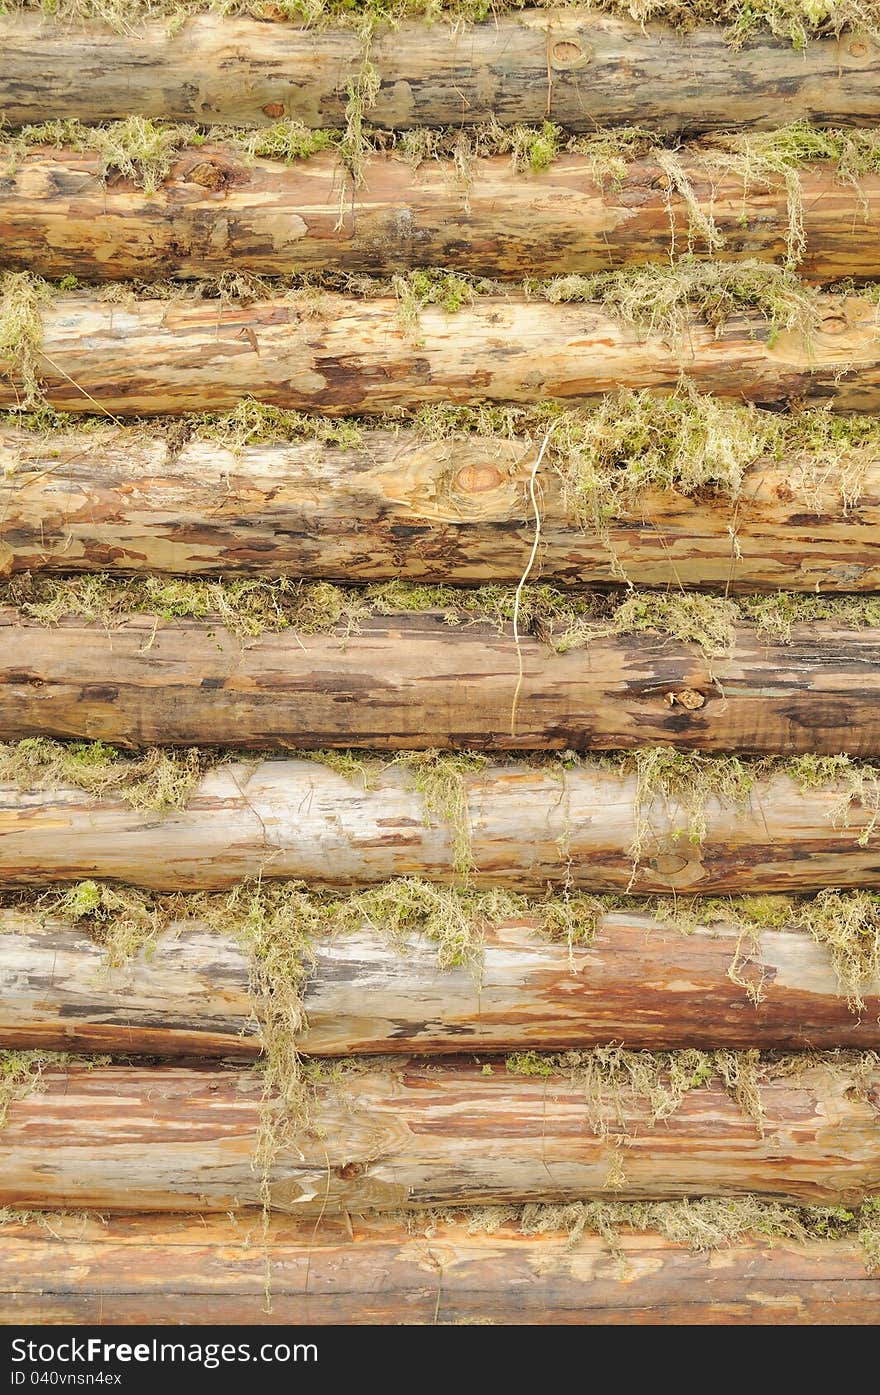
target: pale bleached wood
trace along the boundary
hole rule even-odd
[[[213,619],[162,621],[157,615],[129,615],[113,626],[68,619],[51,628],[0,607],[0,741],[36,736],[83,737],[139,746],[154,744],[293,749],[354,746],[381,749],[633,749],[653,742],[689,749],[766,754],[808,753],[870,757],[880,754],[880,630],[819,623],[797,625],[788,644],[773,643],[748,624],[738,627],[730,652],[708,658],[697,645],[677,643],[662,633],[610,636],[558,654],[545,640],[486,623],[452,625],[439,613],[364,619],[355,633],[299,634],[294,629],[242,639]]]
[[[629,123],[673,131],[780,125],[799,118],[855,124],[880,117],[880,61],[875,43],[854,32],[812,42],[802,51],[761,31],[738,50],[728,45],[721,27],[699,26],[687,33],[576,9],[538,10],[491,18],[484,24],[405,22],[377,33],[369,54],[382,86],[366,117],[372,124],[393,129],[432,126],[554,121],[579,131]],[[96,25],[76,27],[34,14],[4,18],[0,32],[4,56],[0,106],[11,125],[73,116],[89,121],[140,115],[209,124],[217,120],[259,126],[288,115],[314,127],[343,125],[349,84],[362,63],[363,47],[352,28],[309,28],[203,15],[173,28],[162,22],[126,24],[121,34]]]
[[[250,304],[194,300],[136,300],[115,305],[81,292],[52,299],[41,311],[42,341],[38,365],[47,400],[57,409],[120,417],[232,408],[247,395],[277,406],[336,414],[373,413],[425,404],[494,401],[542,402],[550,396],[582,402],[624,385],[670,393],[685,379],[722,397],[771,404],[797,399],[828,402],[835,410],[870,411],[880,409],[880,322],[877,305],[857,295],[820,297],[818,327],[807,335],[798,330],[774,333],[768,321],[755,313],[733,315],[720,332],[696,319],[674,334],[664,329],[646,337],[594,304],[550,304],[539,298],[485,296],[451,314],[432,305],[421,312],[417,326],[406,327],[396,298],[357,299],[337,294],[260,300]],[[23,393],[15,363],[0,358],[0,406],[18,407]]]
[[[242,572],[362,581],[396,578],[463,583],[519,580],[528,561],[535,529],[527,487],[537,448],[528,442],[467,436],[428,442],[412,431],[363,430],[360,444],[345,449],[316,442],[254,446],[235,452],[213,442],[193,441],[174,452],[139,429],[110,426],[87,435],[0,430],[0,571]],[[780,462],[762,459],[748,470],[738,500],[707,493],[691,499],[671,491],[646,493],[609,528],[608,541],[577,525],[554,470],[540,471],[542,529],[536,574],[547,580],[578,583],[619,581],[614,557],[634,584],[835,591],[880,590],[880,464],[869,453],[845,456],[840,469],[862,483],[857,504],[846,507],[831,475],[824,479],[809,456],[792,452]]]
[[[415,933],[392,945],[380,926],[315,941],[303,998],[308,1025],[298,1044],[311,1056],[359,1053],[557,1050],[620,1042],[632,1047],[880,1048],[880,982],[865,990],[865,1007],[857,1014],[847,1007],[827,950],[797,928],[763,932],[743,945],[740,930],[722,923],[684,934],[660,921],[629,911],[606,914],[589,946],[550,942],[528,915],[484,927],[475,962],[439,971],[437,943]],[[178,923],[146,950],[121,965],[109,965],[105,951],[76,924],[8,909],[0,913],[0,1047],[151,1053],[155,1055],[255,1057],[261,1047],[253,1000],[248,991],[248,963],[238,939],[198,924]],[[751,1002],[745,983],[761,994],[761,1002]]]
[[[877,1125],[880,1071],[864,1070],[857,1053],[768,1078],[761,1083],[762,1125],[746,1115],[720,1082],[693,1088],[673,1113],[653,1124],[650,1102],[624,1089],[601,1104],[610,1132],[590,1127],[583,1086],[568,1073],[517,1076],[495,1057],[488,1072],[472,1057],[439,1065],[409,1059],[394,1065],[361,1060],[359,1070],[319,1087],[308,1130],[299,1130],[275,1158],[268,1181],[272,1208],[304,1216],[437,1205],[564,1201],[612,1195],[620,1200],[752,1193],[795,1202],[857,1204],[880,1184],[880,1130]],[[262,1177],[252,1164],[260,1120],[261,1073],[238,1069],[113,1066],[45,1072],[41,1090],[12,1102],[0,1138],[0,1204],[16,1208],[226,1212],[259,1204]]]
[[[880,1275],[867,1273],[860,1247],[852,1241],[768,1242],[741,1240],[712,1253],[695,1254],[656,1235],[621,1232],[613,1254],[606,1241],[587,1233],[572,1243],[564,1232],[524,1236],[513,1222],[490,1233],[472,1232],[467,1221],[404,1224],[381,1217],[326,1218],[321,1225],[275,1216],[265,1233],[259,1219],[248,1216],[152,1216],[50,1217],[46,1224],[7,1222],[0,1231],[0,1288],[5,1324],[137,1323],[268,1324],[424,1324],[470,1322],[585,1325],[874,1324],[880,1292]],[[265,1293],[267,1256],[272,1304],[267,1312]]]
[[[340,201],[347,177],[335,154],[323,154],[291,163],[247,158],[231,144],[212,143],[185,150],[157,190],[148,192],[115,174],[103,177],[100,155],[48,146],[10,157],[11,172],[0,188],[0,265],[57,279],[70,274],[85,282],[221,275],[233,261],[237,270],[270,276],[342,270],[382,274],[420,266],[438,266],[496,278],[603,271],[646,262],[667,262],[672,251],[690,245],[699,257],[709,250],[693,225],[697,216],[713,222],[717,250],[727,259],[756,258],[784,264],[790,198],[783,177],[732,174],[711,150],[685,149],[675,158],[696,204],[691,210],[654,155],[631,162],[620,179],[600,179],[589,156],[565,153],[540,172],[516,170],[505,156],[472,161],[465,178],[450,160],[427,159],[416,169],[403,157],[377,156],[367,163],[363,181],[347,200],[340,225]],[[800,171],[804,248],[798,271],[810,281],[880,276],[880,249],[874,230],[880,215],[880,176],[867,174],[855,185],[837,178],[833,165],[815,163]]]
[[[409,774],[393,764],[367,785],[307,759],[219,765],[204,777],[183,810],[164,815],[137,810],[118,798],[93,798],[70,786],[25,791],[8,784],[0,787],[0,874],[9,887],[95,876],[169,890],[230,886],[247,877],[300,878],[317,886],[362,885],[408,874],[442,882],[455,880],[452,827],[430,823]],[[711,797],[706,804],[706,837],[702,844],[687,837],[688,815],[676,800],[655,799],[636,811],[636,777],[590,765],[565,772],[512,762],[464,776],[472,841],[473,883],[541,892],[550,884],[641,893],[796,892],[828,887],[880,886],[871,810],[856,802],[844,813],[850,787],[845,777],[807,792],[784,773],[757,779],[743,807]],[[641,862],[635,868],[631,848],[640,832]]]

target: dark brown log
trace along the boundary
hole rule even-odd
[[[514,171],[508,158],[474,160],[465,181],[449,161],[428,160],[415,169],[401,157],[377,157],[368,162],[363,182],[346,202],[340,227],[340,200],[346,176],[335,156],[325,154],[291,164],[246,158],[231,145],[211,144],[184,151],[159,189],[148,193],[122,177],[102,178],[99,155],[49,147],[27,153],[0,186],[0,265],[57,279],[71,274],[86,282],[219,275],[230,267],[267,276],[345,270],[381,274],[419,266],[440,266],[480,275],[510,278],[601,271],[647,262],[666,262],[674,249],[692,245],[698,256],[709,250],[693,227],[694,214],[655,157],[632,162],[619,182],[599,179],[588,156],[563,154],[544,172]],[[800,172],[804,243],[800,272],[807,280],[826,281],[880,276],[880,246],[873,230],[880,218],[880,176],[866,175],[856,187],[837,178],[831,165],[814,164]],[[755,258],[781,263],[787,259],[788,193],[783,176],[746,177],[728,171],[712,154],[686,151],[675,157],[701,217],[715,225],[716,245],[726,259]]]
[[[655,633],[594,639],[583,647],[558,654],[542,640],[485,623],[453,626],[436,613],[365,619],[355,633],[319,633],[302,637],[294,630],[243,639],[224,629],[220,620],[162,620],[156,615],[130,615],[113,628],[69,619],[51,628],[0,608],[0,741],[36,736],[86,737],[124,746],[160,744],[292,749],[354,746],[381,749],[630,749],[653,743],[695,749],[765,754],[880,755],[880,631],[823,623],[794,626],[789,644],[772,643],[748,626],[740,626],[730,653],[708,659],[698,648]]]
[[[135,809],[118,798],[96,798],[69,786],[23,792],[13,785],[0,786],[0,874],[8,887],[97,876],[169,891],[230,886],[248,877],[299,878],[318,886],[361,885],[410,874],[442,882],[456,879],[453,827],[431,823],[408,773],[393,765],[365,785],[307,759],[218,766],[204,778],[184,809],[164,816]],[[676,799],[657,798],[638,809],[636,776],[588,766],[567,772],[512,763],[465,776],[475,885],[501,885],[541,893],[549,884],[644,893],[799,892],[829,887],[880,887],[880,869],[872,834],[871,781],[847,811],[852,786],[845,776],[807,792],[785,774],[757,778],[744,806],[707,799],[705,841],[688,838],[689,816]],[[635,866],[631,846],[640,837],[641,861]]]
[[[880,1048],[880,982],[866,991],[863,1011],[848,1009],[827,952],[802,930],[766,931],[743,949],[741,931],[727,924],[698,929],[687,935],[649,917],[618,911],[607,915],[589,946],[551,943],[527,916],[486,927],[478,963],[438,971],[437,944],[417,934],[392,947],[381,931],[365,925],[359,932],[316,942],[303,998],[308,1025],[298,1044],[310,1056],[359,1053],[558,1050],[621,1042],[630,1047]],[[238,941],[201,925],[178,924],[151,949],[118,967],[109,967],[104,951],[80,929],[55,917],[47,921],[7,909],[0,917],[0,1047],[148,1053],[160,1056],[223,1056],[252,1059],[261,1049],[245,955]],[[753,1003],[743,984],[762,995]],[[736,962],[738,983],[730,976]]]
[[[152,1216],[50,1217],[47,1223],[8,1221],[0,1231],[1,1323],[26,1324],[423,1324],[468,1322],[586,1325],[874,1324],[880,1295],[880,1275],[867,1273],[859,1245],[852,1241],[768,1242],[741,1240],[716,1252],[696,1254],[657,1235],[621,1232],[613,1254],[604,1240],[587,1233],[572,1243],[566,1234],[525,1235],[512,1223],[489,1234],[471,1232],[466,1221],[408,1228],[389,1219],[357,1217],[315,1223],[274,1216],[267,1235],[271,1301],[268,1312],[265,1297],[267,1245],[260,1221],[249,1217]]]
[[[501,1063],[452,1060],[441,1066],[410,1060],[394,1066],[361,1061],[361,1069],[319,1088],[310,1124],[276,1155],[268,1181],[272,1208],[307,1216],[424,1206],[566,1201],[603,1196],[626,1199],[757,1194],[784,1201],[853,1205],[880,1188],[880,1070],[864,1071],[859,1055],[804,1063],[795,1073],[771,1074],[760,1086],[762,1122],[746,1115],[720,1082],[691,1088],[677,1108],[654,1123],[650,1101],[625,1087],[592,1103],[605,1123],[590,1124],[583,1084],[567,1073],[548,1076],[514,1075]],[[252,1161],[260,1124],[261,1072],[215,1068],[74,1066],[43,1074],[43,1090],[12,1102],[0,1138],[0,1204],[16,1208],[226,1212],[260,1204],[261,1178]]]
[[[376,35],[369,56],[382,85],[366,117],[374,126],[397,128],[552,120],[576,130],[630,123],[670,130],[779,125],[801,118],[848,123],[880,118],[880,57],[876,43],[858,33],[814,41],[800,52],[788,41],[759,34],[734,51],[720,27],[699,26],[687,34],[575,9],[496,17],[477,26],[405,22]],[[206,123],[219,120],[257,126],[289,115],[313,127],[344,124],[348,85],[361,66],[364,48],[352,29],[308,28],[203,15],[173,30],[161,22],[127,25],[121,34],[93,25],[74,27],[36,15],[4,18],[0,34],[4,56],[0,106],[11,125],[68,117],[94,121],[134,114]]]
[[[826,400],[835,410],[870,411],[880,409],[880,322],[877,305],[856,296],[821,296],[819,328],[809,335],[793,330],[774,334],[768,321],[758,314],[736,314],[720,332],[697,319],[670,338],[668,331],[647,337],[592,304],[549,304],[539,299],[486,296],[452,314],[434,306],[422,310],[418,328],[405,328],[395,298],[360,300],[330,293],[320,297],[266,299],[247,305],[200,301],[132,300],[130,305],[111,304],[83,293],[53,299],[42,311],[43,338],[38,363],[48,401],[59,410],[129,416],[227,409],[248,395],[281,407],[331,413],[369,413],[433,403],[473,403],[485,400],[537,402],[553,397],[584,401],[623,385],[672,392],[684,377],[706,392],[762,403]],[[23,391],[14,363],[0,358],[0,406],[18,407]]]
[[[537,448],[523,441],[469,437],[427,442],[414,433],[364,430],[361,445],[343,449],[313,442],[247,447],[237,454],[212,442],[192,441],[176,455],[138,429],[110,427],[87,436],[0,430],[0,571],[243,572],[363,581],[393,578],[454,582],[519,581],[528,561],[535,532],[527,487]],[[671,492],[646,493],[610,530],[608,542],[576,524],[554,471],[540,471],[542,529],[536,576],[562,582],[615,582],[614,557],[635,585],[833,591],[880,590],[880,460],[844,458],[841,471],[862,474],[859,502],[847,509],[832,479],[812,484],[810,458],[791,454],[781,461],[760,460],[748,473],[737,502],[708,492],[694,499]]]

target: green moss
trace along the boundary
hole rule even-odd
[[[417,332],[422,310],[430,305],[437,306],[448,314],[454,314],[465,305],[472,303],[477,292],[474,282],[465,275],[428,268],[419,268],[393,278],[393,288],[398,301],[398,319],[401,327],[409,333]]]
[[[635,835],[629,851],[634,863],[634,874],[642,859],[645,847],[653,831],[652,818],[658,802],[663,806],[665,823],[672,825],[671,837],[673,841],[684,838],[693,845],[700,845],[708,835],[708,807],[713,801],[739,808],[745,807],[762,767],[731,755],[720,755],[678,751],[667,745],[640,749],[611,759],[613,767],[636,776],[636,788],[634,801]]]
[[[43,898],[41,903],[47,912],[72,920],[106,950],[108,967],[116,967],[129,961],[144,951],[151,952],[163,931],[167,929],[168,919],[157,908],[156,899],[134,888],[117,887],[88,880],[75,884],[56,897]]]
[[[401,753],[394,762],[407,768],[424,804],[426,826],[444,825],[452,831],[454,872],[466,883],[472,868],[471,832],[466,777],[483,769],[488,762],[485,756],[467,752],[444,753],[429,750]]]
[[[0,743],[0,780],[15,785],[23,792],[71,785],[93,796],[117,798],[137,809],[162,814],[183,808],[201,778],[206,762],[201,752],[194,750],[175,752],[152,747],[139,756],[123,756],[114,748],[100,741],[63,743],[45,738],[30,738],[14,743]]]

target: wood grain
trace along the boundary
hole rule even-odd
[[[566,1201],[605,1195],[625,1199],[756,1194],[793,1202],[855,1204],[880,1188],[880,1071],[863,1072],[858,1055],[803,1067],[797,1075],[770,1076],[760,1087],[764,1116],[761,1130],[720,1084],[701,1085],[687,1093],[676,1111],[653,1125],[651,1104],[626,1090],[602,1103],[610,1131],[606,1137],[589,1123],[583,1087],[568,1074],[541,1077],[513,1075],[496,1059],[489,1074],[471,1057],[437,1065],[409,1059],[393,1065],[362,1060],[358,1071],[319,1088],[309,1130],[300,1130],[275,1159],[269,1181],[273,1208],[303,1216],[439,1205]],[[242,1069],[120,1066],[74,1067],[43,1075],[43,1091],[12,1102],[0,1138],[0,1206],[118,1211],[230,1212],[259,1204],[261,1178],[251,1164],[259,1126],[261,1073]]]
[[[437,944],[415,933],[392,947],[382,926],[316,940],[303,995],[308,1025],[298,1044],[309,1055],[347,1056],[356,1053],[558,1050],[621,1042],[631,1047],[824,1049],[838,1046],[880,1048],[880,981],[865,991],[865,1009],[855,1014],[844,1001],[828,952],[802,930],[766,931],[743,947],[740,930],[728,924],[706,926],[686,935],[660,921],[629,911],[606,914],[588,946],[550,942],[527,915],[484,927],[478,963],[438,971]],[[104,951],[76,924],[8,909],[0,913],[0,1048],[147,1053],[161,1057],[212,1056],[253,1059],[260,1050],[260,1036],[248,985],[248,961],[237,940],[198,923],[177,923],[151,947],[119,967],[109,966]],[[752,1003],[743,984],[761,992],[761,1002]],[[738,984],[729,976],[736,961]]]
[[[572,1244],[563,1233],[526,1236],[509,1224],[491,1234],[471,1233],[466,1222],[416,1226],[412,1233],[393,1219],[363,1217],[300,1223],[288,1217],[273,1217],[267,1236],[272,1308],[267,1313],[264,1294],[267,1248],[259,1219],[248,1216],[154,1216],[50,1217],[47,1224],[7,1222],[0,1232],[0,1323],[17,1324],[375,1324],[493,1323],[591,1325],[876,1324],[880,1276],[867,1273],[859,1246],[852,1241],[776,1242],[739,1241],[713,1253],[695,1254],[654,1234],[621,1233],[617,1255],[598,1237],[585,1234]]]
[[[502,123],[555,121],[573,130],[592,131],[597,126],[636,124],[669,131],[777,126],[799,119],[852,124],[880,117],[880,56],[876,43],[856,33],[812,42],[799,51],[790,42],[761,33],[735,51],[725,41],[721,27],[698,26],[688,33],[574,9],[495,16],[477,26],[405,22],[377,34],[369,55],[382,83],[367,120],[388,129],[477,124],[493,119]],[[139,115],[208,124],[217,121],[259,126],[289,115],[313,127],[343,125],[348,83],[360,66],[363,50],[353,29],[309,28],[203,15],[173,29],[161,22],[129,25],[119,34],[95,24],[75,27],[31,14],[3,18],[0,34],[4,56],[0,102],[10,126],[72,116],[88,122]]]
[[[787,261],[788,192],[783,177],[730,174],[712,152],[686,149],[675,156],[695,202],[691,209],[654,156],[633,161],[614,181],[597,179],[590,157],[565,154],[542,172],[515,171],[507,157],[473,160],[465,180],[451,161],[430,159],[415,169],[401,157],[377,156],[367,163],[363,184],[346,196],[346,172],[332,153],[290,163],[246,157],[229,144],[209,143],[183,152],[157,191],[148,193],[120,175],[103,178],[98,154],[47,146],[10,159],[12,171],[0,184],[0,265],[57,279],[70,274],[85,282],[221,275],[233,262],[237,270],[269,276],[341,270],[387,275],[408,267],[437,266],[495,278],[594,272],[669,259],[671,251],[691,247],[697,256],[710,254],[694,224],[698,216],[711,221],[724,259],[754,258],[779,263]],[[880,276],[880,249],[873,231],[880,216],[880,176],[868,174],[855,185],[839,180],[832,165],[808,164],[800,171],[804,248],[799,274],[817,282]]]
[[[109,426],[102,431],[37,433],[0,427],[0,571],[251,573],[369,582],[394,578],[461,583],[520,580],[529,558],[535,529],[527,487],[537,448],[527,441],[467,436],[428,442],[412,431],[363,430],[360,444],[345,449],[316,442],[253,446],[234,452],[214,442],[192,441],[176,452],[139,429]],[[670,491],[649,491],[609,527],[608,541],[576,524],[553,469],[539,472],[542,530],[536,575],[561,583],[619,582],[614,557],[635,585],[712,586],[736,590],[880,591],[880,463],[869,450],[843,457],[841,469],[861,481],[861,496],[850,508],[811,457],[793,451],[779,461],[761,458],[747,472],[737,501],[707,491],[692,498]]]
[[[409,874],[445,883],[455,880],[452,828],[431,824],[409,775],[396,765],[378,774],[369,787],[312,761],[291,759],[220,765],[205,776],[183,810],[164,815],[137,810],[117,798],[96,798],[69,786],[25,792],[11,785],[0,786],[0,874],[7,886],[29,886],[93,876],[167,890],[228,887],[248,877],[299,878],[318,886],[363,885]],[[793,893],[829,887],[880,887],[880,873],[870,811],[856,802],[842,815],[849,788],[844,777],[806,793],[784,773],[757,779],[743,807],[709,798],[706,807],[706,837],[702,844],[687,838],[688,816],[675,799],[648,801],[641,810],[642,860],[634,869],[631,849],[637,833],[636,777],[589,765],[565,772],[512,762],[464,776],[474,861],[471,883],[542,893],[548,885],[643,893],[746,893],[759,890]]]
[[[441,402],[588,400],[623,385],[671,393],[685,379],[722,397],[771,404],[797,399],[827,403],[835,410],[874,411],[880,408],[880,319],[877,305],[857,296],[820,296],[818,328],[808,336],[794,330],[774,334],[763,316],[737,313],[720,332],[695,319],[673,338],[637,333],[594,304],[549,304],[539,299],[486,296],[452,314],[434,306],[423,309],[417,331],[404,327],[396,298],[360,300],[336,294],[262,300],[249,304],[193,300],[138,300],[116,305],[80,292],[55,298],[42,311],[42,345],[38,364],[48,402],[61,411],[111,414],[119,418],[232,408],[247,395],[281,407],[337,414],[369,413]],[[23,398],[16,365],[0,357],[0,406],[15,408]]]

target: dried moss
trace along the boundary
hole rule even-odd
[[[29,410],[38,405],[42,399],[40,368],[43,334],[41,308],[50,297],[51,291],[45,282],[27,272],[5,272],[0,275],[0,360],[7,364],[1,376],[10,382],[16,393],[20,407]]]
[[[160,814],[183,808],[202,777],[207,761],[203,753],[193,749],[177,752],[155,747],[138,756],[124,756],[115,748],[100,741],[64,743],[40,737],[24,739],[16,743],[0,743],[0,781],[12,784],[24,792],[70,785],[91,795],[117,798],[137,809]]]
[[[44,1072],[56,1068],[64,1068],[69,1058],[64,1054],[37,1050],[33,1051],[3,1050],[0,1054],[0,1129],[5,1124],[10,1106],[16,1101],[41,1090]]]
[[[646,747],[611,759],[612,768],[636,775],[636,790],[634,802],[635,834],[629,853],[633,858],[634,874],[640,863],[647,843],[653,832],[652,817],[658,801],[663,806],[665,826],[671,825],[669,836],[673,841],[684,838],[693,845],[700,845],[708,834],[708,805],[715,800],[736,807],[746,807],[761,767],[732,755],[720,755],[678,751],[669,746]]]
[[[43,896],[38,904],[48,912],[73,921],[106,950],[108,967],[117,967],[126,963],[142,952],[150,953],[168,926],[168,918],[159,911],[156,899],[134,888],[112,886],[92,880],[86,880],[75,884],[57,896]]]
[[[445,826],[452,831],[453,867],[456,875],[466,882],[472,869],[471,832],[466,777],[483,769],[488,759],[481,754],[460,752],[448,753],[428,750],[419,752],[404,752],[395,758],[395,763],[404,766],[410,773],[415,787],[424,802],[426,826]]]
[[[601,304],[612,314],[645,336],[659,336],[680,344],[694,315],[720,335],[728,321],[741,314],[757,315],[765,320],[770,343],[783,331],[792,331],[809,340],[819,323],[817,294],[800,282],[792,270],[752,259],[733,263],[699,261],[685,256],[673,264],[646,265],[621,271],[561,276],[535,286],[550,303],[581,302]]]

